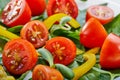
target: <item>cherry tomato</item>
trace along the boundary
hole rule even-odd
[[[87,9],[86,18],[86,22],[89,18],[93,17],[97,19],[103,24],[105,24],[111,21],[114,17],[114,13],[112,9],[106,6],[100,6],[96,5],[98,6],[92,6]]]
[[[107,33],[103,26],[98,20],[94,18],[90,18],[82,28],[80,34],[80,43],[84,45],[86,47],[90,48],[97,47],[101,47],[104,41],[107,36]]]
[[[49,0],[48,3],[47,8],[47,12],[48,16],[52,15],[56,13],[64,13],[69,15],[73,17],[74,18],[76,18],[78,15],[78,9],[77,5],[74,0]]]
[[[31,11],[28,5],[25,0],[11,0],[4,9],[2,13],[2,22],[8,26],[11,27],[18,25],[23,25],[27,22],[30,21],[31,17]]]
[[[37,61],[38,58],[37,53],[33,45],[27,41],[22,39],[18,39],[20,38],[11,40],[7,43],[6,44],[3,51],[2,56],[3,65],[6,67],[7,71],[11,73],[11,74],[18,75],[19,75],[27,71],[28,70],[32,69],[35,65]]]
[[[38,66],[37,64],[33,70],[32,76],[32,80],[64,80],[64,79],[61,73],[57,70],[53,68],[51,68],[48,66],[43,65],[39,64]]]
[[[55,37],[51,39],[46,42],[45,47],[46,49],[50,51],[53,56],[55,64],[56,63],[60,63],[66,65],[70,64],[74,59],[76,55],[76,47],[74,43],[69,39],[64,37]]]
[[[36,20],[32,21],[31,21],[26,24],[25,24],[21,30],[20,35],[22,38],[27,40],[33,44],[35,48],[38,48],[43,46],[48,38],[48,31],[46,27],[43,23],[43,22]]]
[[[32,12],[32,16],[36,16],[40,15],[45,11],[46,7],[46,0],[26,0]]]
[[[120,68],[120,37],[112,33],[111,32],[105,40],[101,49],[100,54],[100,64],[102,68],[107,69],[115,69]]]

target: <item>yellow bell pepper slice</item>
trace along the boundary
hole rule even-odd
[[[86,73],[94,66],[96,62],[96,58],[95,54],[98,53],[99,49],[98,47],[91,49],[84,54],[83,55],[84,59],[85,57],[86,62],[83,64],[75,68],[73,68],[73,71],[75,75],[73,79],[73,80],[77,80]]]
[[[44,24],[45,24],[48,30],[49,30],[56,21],[60,21],[60,19],[66,16],[69,16],[63,13],[57,13],[59,14],[55,14],[49,17],[45,20],[44,19]],[[80,26],[80,25],[73,17],[68,23],[74,28],[79,28]]]
[[[0,25],[0,35],[5,37],[9,39],[13,39],[20,38],[18,35],[14,34],[11,32],[7,31],[4,27]]]

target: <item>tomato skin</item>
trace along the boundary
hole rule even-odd
[[[90,18],[82,28],[80,34],[80,43],[84,45],[85,47],[90,48],[97,47],[101,47],[104,41],[107,36],[107,33],[103,26],[98,20],[94,18]]]
[[[29,21],[30,21],[31,17],[31,11],[28,5],[25,0],[11,0],[4,9],[2,13],[2,22],[8,26],[9,27],[13,27],[19,25],[23,25]],[[13,3],[18,2],[17,4],[19,5],[17,6]],[[17,13],[16,14],[14,13],[16,10]],[[9,7],[14,6],[11,8]],[[21,2],[20,4],[18,3]],[[21,8],[18,8],[19,7]],[[10,9],[12,10],[9,10]],[[17,11],[18,10],[20,11]]]
[[[27,71],[33,68],[35,65],[37,61],[38,57],[37,53],[35,49],[32,44],[25,40],[19,38],[17,39],[10,40],[8,43],[7,42],[2,53],[2,58],[3,64],[9,73],[16,75],[18,75],[22,74]]]
[[[50,51],[53,56],[55,64],[56,63],[60,63],[66,65],[70,64],[74,59],[76,55],[76,47],[74,43],[69,39],[64,37],[55,37],[51,39],[46,42],[45,47],[46,49]]]
[[[33,44],[35,48],[38,48],[43,46],[48,39],[48,31],[46,27],[43,22],[42,22],[38,20],[34,20],[32,21],[31,21],[25,24],[21,30],[20,35],[23,39],[27,40]]]
[[[69,15],[73,17],[73,18],[77,18],[78,14],[78,8],[76,2],[73,0],[49,0],[48,3],[47,8],[47,12],[48,16],[50,16],[56,13],[64,13]]]
[[[95,6],[96,5],[92,6],[87,9],[86,16],[86,21],[90,18],[92,17],[98,19],[102,24],[106,24],[113,20],[114,16],[114,13],[112,9],[106,6],[99,6],[97,5]]]
[[[119,49],[120,45],[120,37],[112,33],[111,32],[105,40],[101,49],[100,54],[100,64],[102,68],[107,69],[115,69],[120,68],[120,47]]]
[[[39,64],[38,66],[37,64],[33,70],[32,76],[32,80],[64,80],[64,79],[61,73],[57,70],[53,68],[48,67],[50,66],[41,65]]]
[[[32,16],[36,16],[40,15],[45,11],[46,7],[46,0],[26,0],[32,12]]]

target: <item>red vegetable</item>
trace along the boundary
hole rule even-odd
[[[48,67],[50,66],[41,65],[37,65],[34,69],[32,75],[32,80],[64,80],[64,79],[61,73],[57,70],[53,68]]]
[[[104,41],[107,36],[107,33],[103,26],[98,20],[94,18],[90,18],[82,28],[80,34],[80,43],[81,43],[86,47],[90,48],[97,47],[102,47],[102,45]]]
[[[36,20],[28,22],[26,25],[24,25],[20,33],[20,35],[22,38],[27,40],[33,44],[35,48],[38,48],[43,46],[48,38],[48,31],[46,27],[43,22],[42,22],[38,20]]]
[[[46,0],[26,0],[32,12],[32,16],[36,16],[40,15],[45,11],[46,7]]]
[[[23,25],[29,21],[30,21],[31,17],[31,11],[28,5],[25,0],[11,0],[6,6],[3,11],[2,14],[2,22],[8,26],[11,27],[19,25]]]
[[[101,49],[100,54],[100,64],[102,68],[107,69],[115,69],[120,68],[120,37],[112,33],[111,32],[105,40]]]
[[[106,6],[101,6],[95,5],[97,6],[92,6],[87,9],[86,20],[86,21],[90,18],[92,17],[97,19],[98,20],[103,24],[105,24],[111,21],[114,17],[114,13],[112,9]]]
[[[49,0],[48,3],[47,8],[47,12],[48,16],[50,16],[56,13],[64,13],[69,15],[73,17],[74,18],[76,18],[78,15],[78,8],[76,2],[73,0]]]
[[[35,65],[37,61],[38,57],[37,58],[37,53],[35,49],[32,44],[25,40],[18,38],[19,39],[14,39],[10,41],[6,44],[2,53],[2,57],[3,65],[6,67],[7,71],[11,73],[11,74],[18,75],[22,74],[27,71],[32,69]]]
[[[60,63],[66,65],[70,64],[74,59],[76,55],[76,47],[74,43],[69,39],[64,37],[57,37],[53,38],[47,41],[45,45],[45,48],[51,52],[53,56],[55,64],[56,63]]]

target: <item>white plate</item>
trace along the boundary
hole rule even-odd
[[[111,0],[89,0],[85,2],[84,2],[80,0],[75,0],[77,3],[79,9],[82,10],[86,9],[87,8],[92,5],[102,4],[107,3],[109,4],[107,6],[111,8],[111,10],[112,8],[115,14],[115,16],[119,14],[120,12],[120,0],[113,0],[115,1]]]

